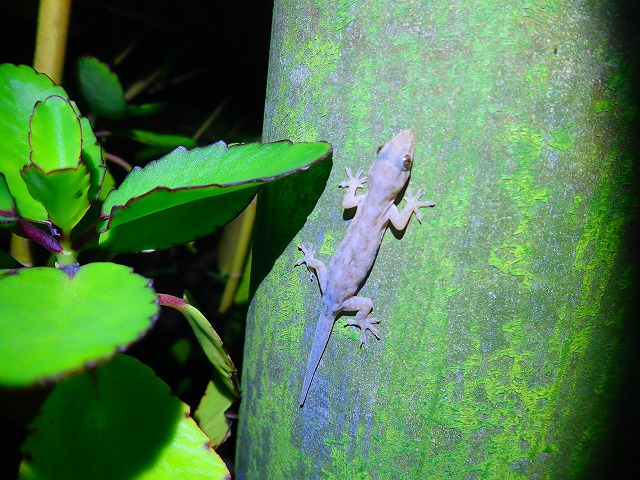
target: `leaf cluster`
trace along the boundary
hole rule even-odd
[[[150,280],[122,265],[105,260],[80,264],[79,258],[111,259],[118,254],[170,248],[209,234],[236,217],[247,206],[262,184],[309,168],[331,154],[331,146],[323,142],[226,145],[223,141],[200,147],[179,147],[141,168],[136,166],[116,188],[89,119],[83,116],[63,88],[29,67],[0,64],[0,227],[40,244],[51,256],[51,266],[23,266],[6,251],[0,257],[0,387],[17,389],[44,383],[55,383],[23,447],[25,458],[21,466],[22,478],[40,478],[43,471],[55,471],[54,478],[97,478],[91,466],[69,460],[70,450],[81,445],[87,455],[106,452],[125,474],[151,466],[155,473],[183,467],[181,478],[199,478],[213,466],[224,473],[224,465],[211,449],[192,448],[206,442],[209,447],[219,445],[229,432],[224,412],[240,395],[234,366],[216,332],[198,310],[183,299],[156,293]],[[168,395],[167,387],[137,360],[120,354],[152,328],[162,305],[177,309],[187,320],[219,378],[212,380],[195,415],[207,437],[185,413],[185,404]],[[114,119],[153,111],[153,105],[134,108],[126,102],[116,79],[94,59],[87,59],[81,69],[83,93],[95,114]],[[132,419],[144,451],[122,441]],[[129,411],[129,405],[154,405],[154,413]],[[74,442],[51,442],[73,434]],[[155,474],[143,475],[152,478],[163,478]]]

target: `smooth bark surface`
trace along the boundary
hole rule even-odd
[[[236,475],[238,479],[573,478],[591,475],[612,462],[607,438],[617,432],[618,397],[623,386],[636,329],[629,322],[638,277],[630,234],[638,203],[631,136],[636,110],[629,97],[632,71],[614,6],[609,1],[539,1],[321,2],[276,0],[263,140],[328,140],[334,145],[334,159],[303,174],[268,186],[261,192],[254,250],[255,293],[247,327]],[[373,299],[382,337],[359,348],[358,333],[338,320],[303,409],[296,405],[321,304],[318,288],[303,268],[294,268],[300,242],[313,243],[327,261],[346,231],[338,183],[345,179],[344,166],[370,168],[377,148],[400,129],[413,127],[419,139],[410,187],[424,188],[437,207],[425,211],[422,226],[413,219],[401,239],[388,232],[362,294]]]

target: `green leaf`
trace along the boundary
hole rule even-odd
[[[49,220],[61,229],[64,237],[69,237],[71,230],[88,210],[90,205],[88,193],[90,185],[90,175],[85,165],[81,162],[82,142],[80,121],[73,107],[67,99],[57,96],[51,96],[43,102],[37,102],[30,123],[29,141],[31,146],[31,165],[22,169],[22,175],[31,196],[42,204],[47,211]]]
[[[41,101],[52,95],[68,98],[66,92],[60,87],[55,85],[47,76],[38,73],[30,67],[7,64],[1,64],[0,69],[0,172],[4,173],[7,183],[15,201],[18,212],[24,218],[41,222],[47,222],[47,213],[43,206],[30,195],[20,173],[21,169],[30,162],[29,129],[29,122],[36,102]]]
[[[209,436],[211,447],[216,448],[226,440],[230,434],[230,424],[225,415],[225,413],[237,399],[230,393],[228,389],[216,382],[210,381],[207,386],[206,391],[194,415],[199,427]]]
[[[216,370],[220,375],[221,379],[235,397],[240,398],[239,386],[237,382],[237,370],[226,350],[219,336],[207,320],[198,309],[186,302],[189,301],[185,295],[185,302],[168,302],[163,304],[177,310],[186,318],[205,354]]]
[[[182,479],[229,479],[229,472],[224,463],[208,444],[208,439],[189,415],[189,407],[170,394],[169,388],[147,367],[136,359],[120,354],[113,361],[99,367],[93,372],[74,377],[58,384],[43,403],[39,416],[29,426],[30,434],[22,448],[25,459],[20,466],[21,480],[50,479],[124,479],[151,480]]]
[[[189,150],[181,147],[144,167],[132,170],[119,188],[108,195],[103,206],[102,221],[98,226],[101,247],[116,252],[133,252],[150,249],[160,249],[187,242],[208,234],[232,219],[246,207],[255,194],[259,185],[306,169],[331,154],[331,146],[324,142],[291,144],[288,140],[263,145],[255,143],[228,147],[222,142]]]
[[[126,206],[114,209],[113,215],[108,224],[108,230],[99,236],[99,246],[112,252],[129,253],[167,248],[206,236],[239,214],[257,193],[258,187],[239,189],[224,189],[217,187],[211,187],[206,189],[173,191],[159,188],[147,196],[140,197]],[[209,195],[204,198],[198,198],[203,195]]]
[[[129,105],[129,115],[133,117],[146,117],[151,116],[165,109],[167,103],[157,102],[155,103],[150,103],[138,105]]]
[[[173,149],[179,146],[183,146],[189,148],[195,147],[198,144],[190,137],[185,135],[173,134],[166,134],[137,129],[132,129],[122,132],[123,135],[133,140],[146,145],[164,147],[168,150]]]
[[[70,266],[69,273],[59,269],[43,267],[23,269],[0,276],[0,384],[11,387],[25,386],[80,370],[111,357],[125,346],[139,338],[151,327],[158,313],[157,297],[148,279],[133,273],[130,268],[112,263],[93,263],[82,267]]]
[[[88,167],[90,174],[90,188],[88,194],[90,201],[94,201],[98,199],[107,170],[103,157],[101,148],[93,131],[89,121],[86,117],[80,117],[82,132],[82,162]]]
[[[47,76],[38,73],[30,67],[1,64],[0,69],[0,172],[4,173],[11,192],[15,200],[18,213],[24,218],[38,222],[44,222],[48,220],[46,211],[42,204],[31,196],[21,175],[21,169],[30,163],[31,147],[29,141],[30,120],[34,112],[34,107],[38,101],[44,101],[52,95],[68,99],[66,92],[60,87],[55,85]],[[74,102],[69,102],[80,119],[82,132],[82,160],[90,171],[91,185],[88,198],[93,201],[97,196],[105,174],[105,168],[100,147],[87,119],[81,116]]]
[[[0,227],[5,227],[14,225],[17,222],[18,218],[14,201],[3,173],[0,173]]]
[[[71,231],[90,207],[88,196],[90,177],[85,165],[81,164],[74,169],[57,170],[46,173],[35,164],[23,170],[23,177],[32,196],[47,208],[49,220],[62,230],[63,238],[69,238]]]
[[[76,167],[80,164],[82,146],[81,127],[78,117],[67,99],[59,96],[50,96],[46,100],[36,102],[30,122],[29,142],[31,149],[31,163],[41,168],[45,172]]]
[[[101,186],[101,190],[99,191],[98,200],[103,201],[105,200],[110,191],[115,189],[116,185],[115,180],[109,171],[110,170],[106,170],[103,182]]]
[[[112,72],[107,65],[101,62],[97,58],[91,57],[81,57],[78,61],[78,77],[80,90],[83,97],[87,102],[92,113],[97,116],[115,120],[124,118],[128,112],[128,107],[124,92],[117,75]]]

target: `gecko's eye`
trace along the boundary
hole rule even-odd
[[[411,170],[413,159],[409,154],[405,154],[402,161],[404,170]]]

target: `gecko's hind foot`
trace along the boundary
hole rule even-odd
[[[313,244],[299,244],[298,249],[303,252],[303,258],[296,261],[295,266],[300,266],[304,264],[308,264],[314,260],[315,260],[315,253]]]
[[[306,264],[308,271],[310,272],[311,280],[317,279],[322,290],[324,288],[325,276],[325,272],[326,268],[322,261],[316,258],[315,257],[315,252],[313,244],[309,243],[310,244],[301,244],[297,247],[304,253],[303,257],[295,262],[295,266],[299,266]]]
[[[344,325],[351,326],[355,326],[361,328],[360,341],[361,346],[366,343],[366,332],[370,331],[373,336],[378,340],[380,339],[380,333],[377,328],[374,327],[373,324],[379,324],[380,320],[374,317],[366,317],[362,319],[355,318],[351,320],[347,320]]]
[[[298,247],[304,254],[303,258],[300,259],[295,262],[295,266],[300,266],[306,264],[309,270],[310,276],[311,282],[316,278],[316,274],[312,266],[310,266],[310,262],[312,262],[315,260],[314,255],[315,253],[313,244],[299,244]]]

